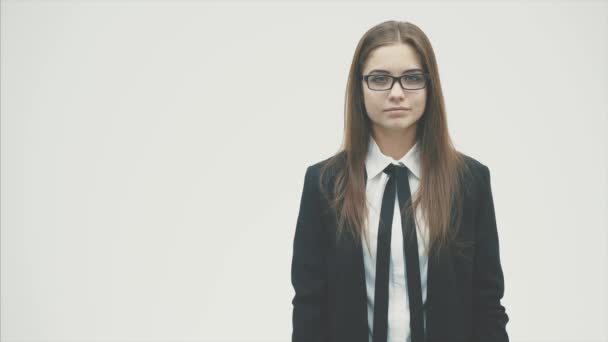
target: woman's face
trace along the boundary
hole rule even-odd
[[[394,83],[392,89],[378,91],[369,89],[366,82],[362,80],[365,109],[369,118],[371,119],[374,132],[380,130],[386,133],[402,132],[411,134],[415,134],[415,124],[422,115],[425,109],[428,83],[423,89],[413,90],[402,89],[398,81]],[[399,76],[406,74],[424,72],[416,51],[408,45],[401,43],[380,47],[372,51],[363,69],[363,75],[371,74]],[[387,111],[393,107],[406,107],[405,111]]]

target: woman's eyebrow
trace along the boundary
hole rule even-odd
[[[413,68],[415,69],[408,69],[403,71],[402,74],[413,72],[421,72],[424,70],[417,68]],[[379,69],[375,69],[369,72],[370,73],[375,73],[373,72],[380,73],[390,74],[390,72],[386,70]]]

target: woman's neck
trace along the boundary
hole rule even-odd
[[[414,129],[408,129],[405,131],[396,131],[376,130],[372,135],[382,153],[396,160],[400,160],[404,156],[405,156],[414,145],[416,141],[415,136],[415,127],[410,127]]]

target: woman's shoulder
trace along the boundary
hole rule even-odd
[[[306,169],[305,183],[309,186],[314,186],[315,190],[326,195],[326,196],[331,193],[336,181],[336,177],[339,173],[339,171],[343,169],[346,162],[346,153],[342,150],[329,157],[316,161],[308,165]]]
[[[467,187],[473,187],[477,188],[487,186],[489,182],[490,170],[488,166],[477,158],[459,151],[457,152],[461,157],[463,161],[464,167],[464,181]]]
[[[320,184],[321,177],[324,187],[332,184],[335,180],[335,176],[344,168],[346,161],[346,152],[342,150],[333,155],[316,161],[308,165],[306,169],[306,175],[312,183]],[[478,158],[458,150],[457,153],[461,158],[462,162],[462,171],[461,175],[466,188],[470,188],[469,190],[477,189],[489,185],[490,180],[490,170],[488,166]]]
[[[478,159],[470,155],[464,153],[460,151],[458,151],[458,153],[463,159],[467,167],[473,170],[473,171],[480,172],[484,171],[484,169],[488,169],[488,167]]]
[[[329,175],[335,175],[339,170],[343,169],[346,162],[346,151],[342,150],[329,157],[319,160],[318,160],[307,166],[307,172],[310,172],[311,176],[318,178],[321,173]],[[465,173],[470,174],[473,179],[478,181],[487,177],[489,173],[489,167],[477,158],[465,153],[461,151],[457,151],[457,153],[461,158],[464,165]]]
[[[342,150],[329,157],[314,162],[307,167],[307,172],[311,172],[311,175],[318,178],[322,172],[328,175],[335,175],[339,170],[343,168],[346,162],[346,151]]]

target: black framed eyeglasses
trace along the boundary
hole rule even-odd
[[[395,81],[400,80],[401,89],[412,90],[424,89],[430,81],[429,73],[413,73],[396,77],[391,75],[381,74],[374,74],[362,75],[363,80],[367,83],[368,89],[376,91],[382,91],[392,89]]]

